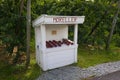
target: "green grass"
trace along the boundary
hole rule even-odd
[[[80,48],[78,50],[78,63],[74,64],[81,67],[85,67],[94,66],[98,64],[109,62],[117,61],[120,60],[120,48],[115,48],[109,51],[101,50],[91,50]]]
[[[92,66],[103,63],[116,61],[120,60],[120,48],[115,48],[117,47],[111,48],[113,49],[109,51],[101,50],[91,50],[87,48],[85,48],[79,47],[78,50],[78,61],[75,65],[74,63],[73,65],[85,68],[91,66]],[[5,62],[4,61],[0,61],[0,80],[34,80],[39,76],[41,75],[42,71],[40,67],[36,64],[35,57],[34,58],[35,54],[33,54],[32,53],[31,58],[30,68],[27,70],[23,69],[25,68],[24,64],[13,66],[14,65],[9,65]]]
[[[33,57],[31,60],[30,66],[28,70],[25,70],[25,65],[24,64],[18,65],[10,65],[4,62],[0,62],[0,80],[35,80],[42,72],[42,71],[39,66],[35,63],[35,59]]]

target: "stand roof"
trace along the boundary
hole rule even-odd
[[[34,20],[33,23],[33,27],[40,26],[38,25],[45,24],[82,24],[84,21],[85,16],[60,16],[46,15],[41,15],[41,16]]]

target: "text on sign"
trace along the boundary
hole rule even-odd
[[[53,22],[56,23],[65,23],[76,22],[77,18],[78,17],[55,17],[54,19],[53,17]]]

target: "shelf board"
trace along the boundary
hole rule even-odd
[[[47,48],[46,47],[46,52],[49,53],[49,52],[58,51],[69,49],[76,48],[79,46],[77,45],[72,45],[66,46],[68,45],[63,45],[59,47]]]

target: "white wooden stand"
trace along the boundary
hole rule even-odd
[[[36,60],[39,66],[45,71],[47,70],[56,68],[71,64],[77,62],[77,50],[78,46],[77,42],[78,28],[78,24],[82,24],[84,21],[84,16],[53,16],[43,15],[39,17],[33,22],[33,26],[35,29],[35,34],[36,50]],[[68,39],[68,26],[72,24],[73,26],[74,24],[74,42],[73,40],[74,44],[72,45],[64,45],[64,44],[61,46],[60,47],[46,48],[46,41],[51,40],[62,40],[64,38]]]

